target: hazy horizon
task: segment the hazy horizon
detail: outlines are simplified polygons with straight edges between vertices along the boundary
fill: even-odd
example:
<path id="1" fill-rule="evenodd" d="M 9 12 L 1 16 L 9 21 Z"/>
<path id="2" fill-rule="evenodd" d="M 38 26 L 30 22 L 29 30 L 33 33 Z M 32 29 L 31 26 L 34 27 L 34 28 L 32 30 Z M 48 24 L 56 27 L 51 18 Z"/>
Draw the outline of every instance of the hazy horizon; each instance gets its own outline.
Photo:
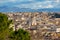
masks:
<path id="1" fill-rule="evenodd" d="M 31 12 L 31 10 L 35 12 L 36 11 L 39 12 L 40 10 L 37 9 L 46 9 L 46 10 L 49 10 L 47 11 L 48 12 L 48 11 L 53 11 L 53 10 L 59 12 L 60 11 L 60 0 L 0 0 L 0 12 L 11 12 L 12 11 L 15 12 L 16 10 L 18 12 L 22 11 L 23 13 L 25 10 L 26 12 Z M 42 10 L 42 11 L 45 11 L 45 10 Z M 23 8 L 25 8 L 24 10 Z M 29 10 L 29 11 L 26 11 Z M 19 11 L 19 10 L 21 10 Z M 38 10 L 38 11 L 37 10 Z"/>

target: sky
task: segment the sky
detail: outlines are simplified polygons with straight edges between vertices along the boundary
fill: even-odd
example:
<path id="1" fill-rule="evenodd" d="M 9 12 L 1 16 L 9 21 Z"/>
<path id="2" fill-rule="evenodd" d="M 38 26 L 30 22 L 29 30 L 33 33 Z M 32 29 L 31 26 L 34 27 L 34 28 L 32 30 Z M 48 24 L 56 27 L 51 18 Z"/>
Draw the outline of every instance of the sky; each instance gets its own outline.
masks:
<path id="1" fill-rule="evenodd" d="M 0 8 L 1 6 L 4 7 L 2 6 L 12 7 L 25 8 L 35 9 L 48 8 L 60 8 L 60 0 L 0 0 Z"/>

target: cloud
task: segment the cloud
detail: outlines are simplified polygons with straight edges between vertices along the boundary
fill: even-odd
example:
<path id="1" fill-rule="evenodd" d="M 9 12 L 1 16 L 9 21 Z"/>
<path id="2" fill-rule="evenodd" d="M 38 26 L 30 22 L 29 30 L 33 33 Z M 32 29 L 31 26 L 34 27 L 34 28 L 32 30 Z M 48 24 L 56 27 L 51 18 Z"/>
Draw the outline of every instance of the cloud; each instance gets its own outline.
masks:
<path id="1" fill-rule="evenodd" d="M 60 2 L 60 0 L 56 0 L 57 3 Z"/>
<path id="2" fill-rule="evenodd" d="M 15 5 L 16 7 L 25 8 L 37 9 L 41 8 L 39 9 L 44 8 L 53 8 L 54 6 L 49 2 L 51 1 L 48 1 L 44 2 L 34 2 L 29 4 L 25 4 Z"/>
<path id="3" fill-rule="evenodd" d="M 10 2 L 8 1 L 12 2 L 13 1 L 17 1 L 15 0 L 0 0 L 0 2 Z"/>
<path id="4" fill-rule="evenodd" d="M 10 2 L 16 2 L 16 0 L 0 0 L 0 4 L 2 4 Z"/>
<path id="5" fill-rule="evenodd" d="M 0 0 L 0 5 L 4 5 L 8 6 L 13 7 L 26 8 L 36 9 L 47 8 L 60 8 L 60 0 Z"/>

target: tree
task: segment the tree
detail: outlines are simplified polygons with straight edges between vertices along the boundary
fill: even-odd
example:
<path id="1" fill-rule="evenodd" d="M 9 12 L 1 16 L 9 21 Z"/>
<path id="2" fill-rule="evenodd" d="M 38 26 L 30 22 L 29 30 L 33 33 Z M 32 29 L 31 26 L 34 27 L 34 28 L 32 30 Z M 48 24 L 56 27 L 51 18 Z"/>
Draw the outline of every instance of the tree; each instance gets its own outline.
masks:
<path id="1" fill-rule="evenodd" d="M 29 32 L 22 29 L 17 30 L 19 31 L 15 31 L 11 32 L 10 37 L 9 35 L 10 40 L 30 40 L 30 34 L 28 33 Z"/>
<path id="2" fill-rule="evenodd" d="M 8 20 L 8 19 L 7 15 L 0 13 L 0 40 L 30 40 L 30 37 L 29 32 L 26 31 L 22 29 L 20 29 L 17 31 L 13 31 L 13 29 L 9 29 L 9 27 L 12 22 L 12 20 Z"/>
<path id="3" fill-rule="evenodd" d="M 7 16 L 8 15 L 6 15 L 2 13 L 0 13 L 0 40 L 7 40 L 9 38 L 7 38 L 10 32 L 9 31 L 9 25 L 10 25 L 12 21 L 10 19 L 9 21 Z"/>

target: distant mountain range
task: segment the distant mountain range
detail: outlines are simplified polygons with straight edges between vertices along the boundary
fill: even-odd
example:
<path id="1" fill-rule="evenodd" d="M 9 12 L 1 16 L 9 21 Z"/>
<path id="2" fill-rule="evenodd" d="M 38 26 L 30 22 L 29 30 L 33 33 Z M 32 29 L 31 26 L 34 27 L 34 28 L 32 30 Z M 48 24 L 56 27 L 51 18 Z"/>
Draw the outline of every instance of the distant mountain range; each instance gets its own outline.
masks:
<path id="1" fill-rule="evenodd" d="M 34 10 L 36 9 L 24 8 L 13 7 L 9 7 L 3 6 L 4 7 L 0 7 L 0 12 L 60 12 L 60 8 L 48 8 L 38 9 Z"/>

